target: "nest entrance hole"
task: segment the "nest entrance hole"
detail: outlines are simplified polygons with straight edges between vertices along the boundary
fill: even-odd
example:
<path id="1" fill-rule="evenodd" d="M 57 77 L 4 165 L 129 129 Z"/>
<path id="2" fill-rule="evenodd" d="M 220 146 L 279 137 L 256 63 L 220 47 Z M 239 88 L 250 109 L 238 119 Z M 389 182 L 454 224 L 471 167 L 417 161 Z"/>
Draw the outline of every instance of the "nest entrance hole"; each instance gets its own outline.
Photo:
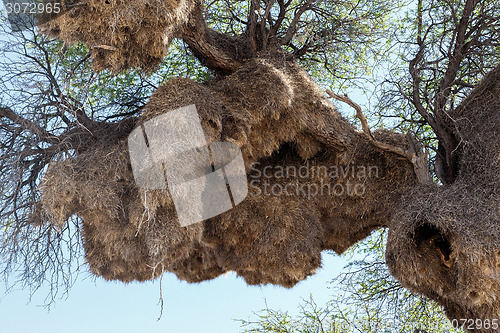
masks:
<path id="1" fill-rule="evenodd" d="M 429 223 L 424 223 L 417 228 L 415 232 L 415 242 L 418 247 L 435 247 L 439 252 L 444 265 L 450 267 L 452 263 L 453 250 L 452 249 L 449 241 L 442 233 L 440 229 L 433 225 Z"/>

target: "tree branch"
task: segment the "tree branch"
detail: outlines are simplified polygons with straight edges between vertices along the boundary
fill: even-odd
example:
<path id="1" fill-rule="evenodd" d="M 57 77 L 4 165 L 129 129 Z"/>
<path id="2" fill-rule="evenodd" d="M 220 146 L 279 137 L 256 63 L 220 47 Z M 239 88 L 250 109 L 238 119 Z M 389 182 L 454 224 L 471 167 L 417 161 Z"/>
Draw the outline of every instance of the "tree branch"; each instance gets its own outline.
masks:
<path id="1" fill-rule="evenodd" d="M 44 129 L 37 124 L 31 121 L 21 117 L 9 108 L 7 107 L 0 107 L 0 118 L 4 117 L 9 119 L 15 123 L 19 125 L 24 129 L 28 130 L 38 137 L 41 140 L 45 141 L 45 142 L 54 144 L 60 142 L 56 136 L 52 135 Z"/>
<path id="2" fill-rule="evenodd" d="M 422 10 L 422 0 L 419 0 L 418 5 L 417 23 L 418 25 L 417 39 L 417 43 L 419 47 L 418 51 L 414 58 L 410 61 L 409 65 L 409 69 L 411 77 L 413 82 L 412 87 L 411 99 L 410 100 L 416 108 L 418 113 L 425 119 L 434 130 L 438 131 L 438 127 L 434 118 L 424 107 L 420 98 L 420 70 L 417 65 L 423 60 L 423 55 L 425 48 L 424 38 L 422 38 L 423 27 Z"/>
<path id="3" fill-rule="evenodd" d="M 284 37 L 280 40 L 280 44 L 283 45 L 287 45 L 292 39 L 295 34 L 297 26 L 302 15 L 305 11 L 311 8 L 311 6 L 318 0 L 309 0 L 304 4 L 296 11 L 291 23 L 290 24 L 286 33 Z"/>
<path id="4" fill-rule="evenodd" d="M 269 33 L 270 37 L 274 37 L 277 33 L 282 24 L 286 14 L 286 9 L 287 7 L 285 5 L 284 0 L 277 0 L 280 9 L 279 12 L 278 17 L 275 22 L 272 26 Z"/>
<path id="5" fill-rule="evenodd" d="M 251 0 L 250 5 L 250 9 L 248 17 L 248 23 L 246 33 L 247 33 L 247 37 L 251 46 L 253 50 L 253 51 L 257 51 L 256 34 L 256 29 L 258 22 L 258 18 L 260 7 L 260 0 Z"/>
<path id="6" fill-rule="evenodd" d="M 190 19 L 186 26 L 180 33 L 179 37 L 189 46 L 193 53 L 202 63 L 206 67 L 226 73 L 232 73 L 238 69 L 241 64 L 241 60 L 247 57 L 247 55 L 253 55 L 253 52 L 243 43 L 241 38 L 234 37 L 220 33 L 208 27 L 203 17 L 201 7 L 198 7 L 192 14 Z"/>
<path id="7" fill-rule="evenodd" d="M 461 19 L 455 29 L 455 34 L 456 36 L 452 54 L 450 55 L 448 67 L 446 70 L 445 74 L 440 83 L 436 97 L 434 107 L 434 111 L 437 118 L 442 123 L 446 122 L 444 114 L 445 113 L 444 109 L 451 92 L 451 86 L 455 80 L 461 63 L 465 56 L 467 51 L 471 44 L 471 41 L 465 43 L 470 18 L 476 6 L 479 2 L 479 0 L 467 0 L 464 7 Z"/>
<path id="8" fill-rule="evenodd" d="M 433 182 L 428 169 L 428 150 L 423 151 L 421 146 L 413 136 L 407 133 L 407 138 L 409 145 L 409 149 L 405 149 L 382 142 L 378 141 L 374 138 L 368 125 L 367 120 L 362 111 L 362 108 L 356 103 L 351 100 L 347 95 L 341 96 L 336 94 L 329 90 L 325 92 L 331 97 L 347 104 L 355 109 L 357 117 L 361 122 L 363 132 L 372 144 L 380 149 L 394 153 L 403 157 L 412 163 L 418 181 L 422 184 L 432 184 Z"/>
<path id="9" fill-rule="evenodd" d="M 331 97 L 347 104 L 356 110 L 356 115 L 357 117 L 361 122 L 363 132 L 372 140 L 375 140 L 372 134 L 368 124 L 367 120 L 362 111 L 362 109 L 358 104 L 354 102 L 346 95 L 341 96 L 334 93 L 330 90 L 326 90 L 327 94 Z"/>
<path id="10" fill-rule="evenodd" d="M 263 41 L 262 42 L 263 44 L 262 49 L 265 51 L 267 49 L 268 39 L 270 35 L 270 34 L 266 32 L 266 23 L 268 18 L 270 18 L 270 12 L 273 5 L 276 0 L 268 0 L 268 1 L 266 5 L 265 11 L 260 23 L 261 23 L 261 33 Z"/>

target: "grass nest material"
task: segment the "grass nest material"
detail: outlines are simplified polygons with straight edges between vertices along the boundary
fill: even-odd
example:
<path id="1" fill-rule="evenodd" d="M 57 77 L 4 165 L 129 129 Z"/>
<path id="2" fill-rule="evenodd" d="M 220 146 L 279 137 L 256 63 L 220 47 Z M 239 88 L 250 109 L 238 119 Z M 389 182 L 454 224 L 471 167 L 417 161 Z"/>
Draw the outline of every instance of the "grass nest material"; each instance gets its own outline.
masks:
<path id="1" fill-rule="evenodd" d="M 162 60 L 166 55 L 167 49 L 174 34 L 187 20 L 195 2 L 190 0 L 82 0 L 57 0 L 61 5 L 61 11 L 58 15 L 48 14 L 39 18 L 41 32 L 63 40 L 68 43 L 84 42 L 89 47 L 95 70 L 109 69 L 116 73 L 126 69 L 139 67 L 148 72 L 153 70 Z M 55 2 L 49 0 L 45 2 Z"/>
<path id="2" fill-rule="evenodd" d="M 376 147 L 360 132 L 343 118 L 307 74 L 294 63 L 269 59 L 258 59 L 247 62 L 237 73 L 208 83 L 198 83 L 188 79 L 172 79 L 154 93 L 140 118 L 138 124 L 180 107 L 195 104 L 208 142 L 228 141 L 237 143 L 241 149 L 248 173 L 249 195 L 243 202 L 230 211 L 200 223 L 185 227 L 179 225 L 171 196 L 167 190 L 145 190 L 137 187 L 133 179 L 125 138 L 114 142 L 101 142 L 74 158 L 52 163 L 40 187 L 43 207 L 59 227 L 74 213 L 82 219 L 86 258 L 93 273 L 107 278 L 125 281 L 151 279 L 166 271 L 173 272 L 182 280 L 197 282 L 214 278 L 227 271 L 234 271 L 249 284 L 275 284 L 290 287 L 314 273 L 321 264 L 321 250 L 332 250 L 341 253 L 375 229 L 389 224 L 392 208 L 397 205 L 401 195 L 416 183 L 412 164 Z M 406 137 L 387 131 L 375 131 L 376 140 L 403 147 L 407 146 Z"/>
<path id="3" fill-rule="evenodd" d="M 147 199 L 136 186 L 131 171 L 127 148 L 124 142 L 106 143 L 96 144 L 93 150 L 73 158 L 51 163 L 40 186 L 42 192 L 41 203 L 53 220 L 49 221 L 56 227 L 61 228 L 69 217 L 75 214 L 83 220 L 82 233 L 86 258 L 92 272 L 109 280 L 120 280 L 126 282 L 134 280 L 143 281 L 157 277 L 163 270 L 161 265 L 164 260 L 171 263 L 188 258 L 193 250 L 202 230 L 199 224 L 184 228 L 177 225 L 175 220 L 161 219 L 164 214 L 172 214 L 172 206 L 166 207 L 157 214 L 151 214 L 145 205 Z"/>
<path id="4" fill-rule="evenodd" d="M 387 262 L 392 274 L 398 278 L 404 286 L 438 301 L 445 309 L 450 318 L 475 318 L 483 320 L 500 317 L 500 116 L 500 66 L 486 76 L 483 80 L 450 116 L 453 120 L 462 143 L 456 150 L 461 157 L 459 178 L 454 184 L 440 187 L 418 188 L 410 192 L 402 201 L 402 207 L 391 223 L 387 249 Z M 487 332 L 492 331 L 480 328 L 476 332 Z"/>

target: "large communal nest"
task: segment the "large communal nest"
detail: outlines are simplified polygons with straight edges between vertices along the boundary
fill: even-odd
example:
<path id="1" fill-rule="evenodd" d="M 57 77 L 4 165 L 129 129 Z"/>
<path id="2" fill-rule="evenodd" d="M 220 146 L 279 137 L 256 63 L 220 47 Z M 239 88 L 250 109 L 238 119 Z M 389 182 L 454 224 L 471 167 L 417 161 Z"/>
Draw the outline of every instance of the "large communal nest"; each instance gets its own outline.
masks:
<path id="1" fill-rule="evenodd" d="M 62 11 L 57 15 L 46 14 L 38 19 L 40 31 L 51 36 L 61 39 L 68 43 L 84 42 L 89 47 L 95 70 L 109 69 L 113 72 L 118 72 L 125 69 L 139 67 L 146 71 L 152 71 L 162 60 L 166 54 L 168 46 L 179 27 L 186 23 L 195 4 L 195 0 L 58 0 Z M 46 2 L 55 2 L 52 0 L 46 0 Z"/>
<path id="2" fill-rule="evenodd" d="M 92 272 L 107 279 L 126 281 L 151 279 L 168 270 L 190 283 L 214 278 L 224 272 L 235 271 L 250 284 L 271 283 L 290 287 L 314 273 L 321 264 L 321 251 L 329 249 L 341 253 L 375 229 L 387 225 L 400 196 L 416 182 L 412 164 L 376 147 L 342 117 L 306 73 L 295 63 L 265 59 L 248 61 L 238 72 L 222 79 L 203 84 L 187 79 L 172 79 L 154 93 L 139 120 L 139 124 L 182 106 L 195 104 L 208 142 L 226 141 L 237 143 L 241 148 L 248 175 L 249 195 L 243 202 L 227 212 L 198 224 L 181 228 L 168 190 L 145 190 L 137 187 L 134 181 L 129 160 L 126 137 L 120 141 L 100 142 L 74 158 L 51 163 L 40 187 L 42 204 L 55 226 L 62 226 L 73 213 L 82 219 L 86 258 Z M 374 132 L 377 140 L 405 148 L 407 144 L 404 136 L 385 131 Z"/>
<path id="3" fill-rule="evenodd" d="M 461 143 L 457 150 L 460 155 L 460 173 L 457 181 L 453 185 L 413 190 L 402 202 L 403 206 L 391 222 L 387 251 L 387 262 L 391 271 L 402 283 L 406 287 L 436 300 L 445 308 L 450 318 L 469 318 L 488 319 L 500 317 L 500 137 L 500 66 L 486 76 L 483 80 L 450 116 L 453 120 Z M 490 332 L 479 327 L 476 332 Z"/>
<path id="4" fill-rule="evenodd" d="M 107 279 L 118 279 L 126 282 L 134 280 L 144 281 L 153 278 L 162 272 L 161 268 L 155 271 L 152 262 L 160 263 L 164 258 L 159 259 L 155 256 L 161 250 L 166 260 L 171 261 L 186 259 L 192 254 L 193 243 L 201 237 L 201 225 L 194 225 L 184 228 L 178 227 L 174 224 L 157 223 L 161 218 L 161 214 L 173 214 L 166 209 L 152 218 L 150 213 L 144 208 L 144 200 L 134 182 L 129 163 L 127 147 L 122 143 L 115 143 L 95 146 L 91 152 L 81 154 L 75 159 L 69 159 L 51 164 L 41 184 L 43 206 L 51 215 L 53 224 L 60 229 L 71 214 L 76 214 L 83 220 L 82 233 L 86 258 L 92 272 Z"/>

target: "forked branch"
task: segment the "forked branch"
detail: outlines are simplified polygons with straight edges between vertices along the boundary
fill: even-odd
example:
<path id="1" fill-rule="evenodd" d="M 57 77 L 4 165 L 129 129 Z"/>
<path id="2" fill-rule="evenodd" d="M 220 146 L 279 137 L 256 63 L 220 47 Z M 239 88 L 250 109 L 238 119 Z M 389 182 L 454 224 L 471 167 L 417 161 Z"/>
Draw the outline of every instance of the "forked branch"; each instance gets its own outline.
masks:
<path id="1" fill-rule="evenodd" d="M 20 116 L 9 108 L 7 107 L 0 107 L 0 119 L 4 117 L 9 119 L 15 123 L 19 125 L 24 129 L 29 131 L 38 136 L 40 140 L 44 141 L 48 143 L 58 143 L 57 137 L 56 137 L 48 132 L 37 124 Z"/>
<path id="2" fill-rule="evenodd" d="M 433 182 L 428 169 L 428 153 L 427 149 L 423 150 L 419 142 L 409 133 L 407 133 L 407 139 L 410 147 L 406 149 L 376 140 L 372 134 L 368 124 L 367 120 L 362 111 L 362 108 L 358 104 L 354 102 L 346 95 L 341 96 L 334 93 L 330 90 L 325 90 L 330 97 L 345 103 L 352 107 L 356 110 L 356 116 L 361 122 L 363 132 L 371 143 L 378 148 L 400 155 L 411 162 L 414 168 L 415 174 L 420 184 L 432 184 Z"/>
<path id="3" fill-rule="evenodd" d="M 191 15 L 189 21 L 179 35 L 179 36 L 190 48 L 193 52 L 194 56 L 198 58 L 202 63 L 206 67 L 226 73 L 231 73 L 237 70 L 241 64 L 236 53 L 239 48 L 237 42 L 236 38 L 220 33 L 208 27 L 203 16 L 202 9 L 199 5 Z M 225 44 L 225 48 L 220 46 Z"/>

